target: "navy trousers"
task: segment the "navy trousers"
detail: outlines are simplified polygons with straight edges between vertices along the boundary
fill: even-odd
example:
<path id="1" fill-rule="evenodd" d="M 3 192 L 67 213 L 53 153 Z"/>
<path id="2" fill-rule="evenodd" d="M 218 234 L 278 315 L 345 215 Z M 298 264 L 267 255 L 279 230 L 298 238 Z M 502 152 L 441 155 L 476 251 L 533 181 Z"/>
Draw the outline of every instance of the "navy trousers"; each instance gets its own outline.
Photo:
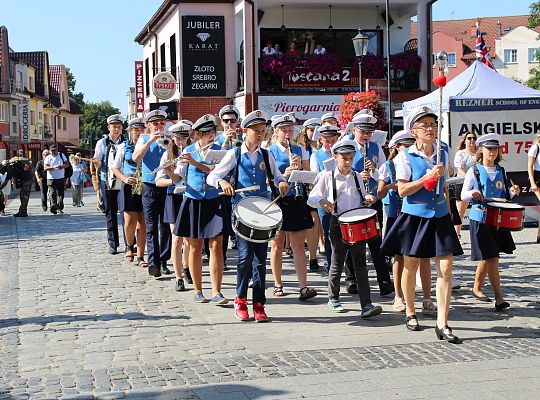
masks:
<path id="1" fill-rule="evenodd" d="M 161 267 L 161 258 L 160 239 L 159 235 L 160 231 L 160 217 L 163 213 L 166 192 L 166 188 L 158 188 L 153 184 L 143 183 L 142 194 L 142 199 L 143 211 L 146 224 L 146 243 L 148 258 L 148 262 L 149 266 Z M 167 231 L 163 230 L 165 235 Z M 169 239 L 170 237 L 170 229 L 169 231 Z M 170 249 L 169 251 L 169 258 L 170 256 Z"/>
<path id="2" fill-rule="evenodd" d="M 266 300 L 265 292 L 266 280 L 266 263 L 268 247 L 268 243 L 255 243 L 247 241 L 239 236 L 237 235 L 238 257 L 236 295 L 240 298 L 246 298 L 250 279 L 252 280 L 253 302 L 257 302 L 265 304 Z"/>
<path id="3" fill-rule="evenodd" d="M 111 190 L 107 190 L 105 181 L 100 180 L 100 190 L 103 195 L 103 200 L 105 212 L 107 223 L 107 231 L 108 243 L 110 247 L 115 248 L 119 247 L 118 219 L 118 195 L 119 191 Z"/>

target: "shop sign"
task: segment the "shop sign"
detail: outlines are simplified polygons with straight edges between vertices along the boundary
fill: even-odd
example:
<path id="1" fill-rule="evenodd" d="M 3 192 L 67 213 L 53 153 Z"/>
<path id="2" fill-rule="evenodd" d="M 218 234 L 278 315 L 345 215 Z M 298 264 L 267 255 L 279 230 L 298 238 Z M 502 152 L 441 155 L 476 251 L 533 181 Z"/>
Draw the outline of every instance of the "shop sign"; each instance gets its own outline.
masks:
<path id="1" fill-rule="evenodd" d="M 226 95 L 225 56 L 225 29 L 223 16 L 182 16 L 182 68 L 183 73 L 182 92 L 183 97 L 208 97 L 217 96 L 222 97 Z"/>
<path id="2" fill-rule="evenodd" d="M 358 71 L 349 67 L 345 67 L 338 71 L 324 74 L 312 72 L 306 67 L 298 67 L 286 75 L 282 79 L 282 84 L 283 88 L 349 88 L 358 86 Z"/>
<path id="3" fill-rule="evenodd" d="M 135 92 L 136 112 L 144 113 L 144 88 L 143 61 L 135 61 Z"/>

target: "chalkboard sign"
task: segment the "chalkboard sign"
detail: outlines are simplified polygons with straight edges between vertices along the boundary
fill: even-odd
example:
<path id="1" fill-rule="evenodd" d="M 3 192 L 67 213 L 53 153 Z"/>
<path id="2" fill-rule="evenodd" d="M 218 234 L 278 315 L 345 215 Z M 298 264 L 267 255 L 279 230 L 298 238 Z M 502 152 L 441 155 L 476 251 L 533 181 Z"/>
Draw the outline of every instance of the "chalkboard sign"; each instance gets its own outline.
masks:
<path id="1" fill-rule="evenodd" d="M 158 109 L 159 109 L 166 112 L 167 114 L 166 120 L 174 121 L 178 120 L 178 115 L 177 108 L 178 104 L 175 100 L 170 102 L 152 103 L 149 104 L 149 108 L 151 112 L 152 111 Z"/>
<path id="2" fill-rule="evenodd" d="M 221 96 L 226 96 L 225 59 L 225 39 L 224 16 L 182 16 L 182 50 L 183 58 L 182 62 L 183 80 L 183 97 Z"/>

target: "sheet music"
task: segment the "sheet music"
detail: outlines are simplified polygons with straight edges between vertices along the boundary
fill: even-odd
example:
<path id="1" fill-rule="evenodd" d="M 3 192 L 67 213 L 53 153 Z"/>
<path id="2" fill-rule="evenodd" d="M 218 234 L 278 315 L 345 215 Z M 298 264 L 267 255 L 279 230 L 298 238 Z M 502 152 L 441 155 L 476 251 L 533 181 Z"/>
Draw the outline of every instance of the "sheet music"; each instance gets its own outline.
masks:
<path id="1" fill-rule="evenodd" d="M 202 161 L 208 162 L 214 164 L 218 164 L 222 159 L 228 151 L 226 150 L 219 150 L 209 149 L 204 155 L 202 159 L 204 160 Z"/>
<path id="2" fill-rule="evenodd" d="M 299 183 L 304 183 L 313 184 L 316 178 L 318 173 L 313 171 L 307 171 L 293 170 L 290 177 L 288 182 Z"/>
<path id="3" fill-rule="evenodd" d="M 330 158 L 322 162 L 326 171 L 331 171 L 335 170 L 336 166 L 336 161 L 334 158 Z"/>

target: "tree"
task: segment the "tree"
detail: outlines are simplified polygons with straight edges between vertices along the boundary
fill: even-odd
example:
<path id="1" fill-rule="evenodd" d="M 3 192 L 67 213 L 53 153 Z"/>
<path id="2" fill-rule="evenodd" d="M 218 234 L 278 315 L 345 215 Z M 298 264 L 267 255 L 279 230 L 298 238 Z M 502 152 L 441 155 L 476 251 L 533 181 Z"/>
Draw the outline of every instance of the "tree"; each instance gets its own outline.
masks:
<path id="1" fill-rule="evenodd" d="M 74 75 L 68 67 L 66 67 L 66 74 L 68 89 L 68 93 L 69 97 L 75 99 L 76 102 L 78 106 L 82 109 L 84 106 L 84 93 L 81 92 L 75 93 L 76 80 Z"/>
<path id="2" fill-rule="evenodd" d="M 88 148 L 93 148 L 98 140 L 104 135 L 108 135 L 107 122 L 106 123 L 107 117 L 113 114 L 119 114 L 120 110 L 112 105 L 109 101 L 103 101 L 98 103 L 90 102 L 84 104 L 83 111 L 83 115 L 80 120 L 80 134 L 81 144 Z"/>

